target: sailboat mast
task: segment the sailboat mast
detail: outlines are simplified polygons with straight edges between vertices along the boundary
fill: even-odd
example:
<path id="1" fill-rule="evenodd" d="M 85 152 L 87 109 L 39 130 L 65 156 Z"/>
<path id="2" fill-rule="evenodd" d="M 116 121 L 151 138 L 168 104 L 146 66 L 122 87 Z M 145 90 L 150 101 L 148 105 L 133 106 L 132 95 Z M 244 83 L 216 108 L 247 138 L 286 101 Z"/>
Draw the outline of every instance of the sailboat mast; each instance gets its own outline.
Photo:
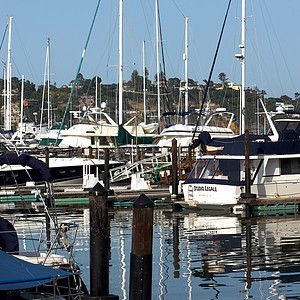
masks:
<path id="1" fill-rule="evenodd" d="M 185 64 L 185 112 L 188 112 L 188 17 L 185 17 L 185 52 L 184 56 Z M 186 115 L 185 118 L 185 125 L 188 125 L 188 115 Z"/>
<path id="2" fill-rule="evenodd" d="M 48 129 L 50 130 L 52 126 L 52 116 L 51 112 L 50 95 L 50 38 L 48 38 L 47 45 L 47 80 L 47 88 L 48 106 Z"/>
<path id="3" fill-rule="evenodd" d="M 6 90 L 7 94 L 6 99 L 5 121 L 5 123 L 4 121 L 5 129 L 6 130 L 11 130 L 11 61 L 10 63 L 11 57 L 11 36 L 12 16 L 10 16 L 9 19 L 9 25 L 8 44 L 7 63 L 6 69 L 7 73 L 7 86 Z"/>
<path id="4" fill-rule="evenodd" d="M 145 126 L 147 121 L 146 106 L 146 77 L 145 60 L 145 40 L 143 40 L 143 92 L 144 108 L 144 120 Z"/>
<path id="5" fill-rule="evenodd" d="M 4 105 L 4 115 L 3 113 L 4 121 L 3 119 L 4 129 L 5 127 L 6 117 L 6 113 L 7 97 L 7 89 L 6 85 L 7 87 L 6 72 L 6 64 L 4 63 L 3 77 L 4 83 L 3 101 Z"/>
<path id="6" fill-rule="evenodd" d="M 119 124 L 120 126 L 123 122 L 123 0 L 119 0 L 119 66 L 118 64 L 119 70 L 118 74 L 119 76 Z"/>
<path id="7" fill-rule="evenodd" d="M 98 101 L 97 96 L 98 92 L 98 88 L 97 81 L 98 83 L 98 78 L 96 75 L 95 80 L 95 112 L 96 110 L 95 119 L 97 123 L 98 117 L 98 103 L 97 103 Z"/>
<path id="8" fill-rule="evenodd" d="M 42 101 L 41 107 L 40 124 L 40 131 L 41 133 L 43 123 L 44 105 L 45 96 L 46 82 L 46 78 L 48 74 L 48 114 L 48 118 L 47 125 L 48 129 L 50 128 L 49 123 L 50 102 L 50 96 L 49 81 L 50 81 L 49 77 L 50 72 L 49 67 L 50 69 L 49 58 L 49 50 L 50 40 L 48 37 L 47 42 L 46 55 L 45 59 L 44 76 L 43 84 Z"/>
<path id="9" fill-rule="evenodd" d="M 245 130 L 245 36 L 246 16 L 246 0 L 242 0 L 242 44 L 240 45 L 242 57 L 241 58 L 241 68 L 242 66 L 241 75 L 242 79 L 241 94 L 241 119 L 240 134 L 243 134 Z"/>
<path id="10" fill-rule="evenodd" d="M 158 133 L 160 133 L 161 119 L 161 112 L 160 93 L 160 75 L 159 60 L 160 62 L 159 55 L 159 39 L 158 20 L 158 0 L 155 0 L 156 16 L 156 47 L 157 65 L 157 93 L 158 111 L 158 122 L 159 126 L 158 129 Z"/>
<path id="11" fill-rule="evenodd" d="M 21 109 L 20 124 L 21 132 L 20 137 L 20 141 L 22 145 L 23 143 L 23 108 L 24 104 L 23 106 L 24 100 L 24 75 L 22 75 L 22 79 L 21 92 Z"/>

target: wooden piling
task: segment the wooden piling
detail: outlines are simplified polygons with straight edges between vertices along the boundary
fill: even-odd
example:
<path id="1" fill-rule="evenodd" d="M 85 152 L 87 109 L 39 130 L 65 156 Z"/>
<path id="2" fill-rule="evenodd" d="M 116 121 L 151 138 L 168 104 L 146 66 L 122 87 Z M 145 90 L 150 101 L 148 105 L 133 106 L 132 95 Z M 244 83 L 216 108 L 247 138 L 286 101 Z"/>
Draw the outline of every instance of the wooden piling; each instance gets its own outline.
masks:
<path id="1" fill-rule="evenodd" d="M 132 238 L 132 248 L 130 260 L 130 276 L 129 299 L 132 300 L 150 300 L 152 291 L 152 254 L 153 232 L 153 209 L 154 205 L 153 201 L 143 194 L 141 194 L 135 201 L 133 204 Z"/>
<path id="2" fill-rule="evenodd" d="M 177 198 L 178 194 L 178 174 L 177 149 L 177 140 L 174 138 L 172 141 L 172 196 Z"/>
<path id="3" fill-rule="evenodd" d="M 91 191 L 90 189 L 89 196 L 90 220 L 90 294 L 92 297 L 109 296 L 109 239 L 108 204 L 107 206 L 108 191 L 98 182 Z"/>
<path id="4" fill-rule="evenodd" d="M 193 151 L 189 146 L 188 148 L 188 160 L 191 161 L 193 160 Z"/>
<path id="5" fill-rule="evenodd" d="M 138 161 L 142 160 L 141 159 L 141 150 L 139 146 L 137 144 L 136 149 L 137 154 L 136 152 L 137 160 Z"/>
<path id="6" fill-rule="evenodd" d="M 109 173 L 109 150 L 110 149 L 106 148 L 104 150 L 104 178 L 103 183 L 104 181 L 104 186 L 107 190 L 108 192 L 110 187 L 109 184 L 110 184 L 109 179 L 110 174 Z"/>
<path id="7" fill-rule="evenodd" d="M 243 198 L 256 198 L 256 195 L 251 193 L 251 183 L 250 164 L 250 159 L 249 140 L 249 131 L 247 130 L 245 130 L 245 171 L 245 193 L 242 193 L 241 196 Z"/>
<path id="8" fill-rule="evenodd" d="M 245 187 L 246 193 L 251 193 L 251 182 L 250 167 L 250 161 L 249 144 L 249 132 L 247 129 L 245 132 Z"/>
<path id="9" fill-rule="evenodd" d="M 173 218 L 173 257 L 174 274 L 174 278 L 178 278 L 180 277 L 179 268 L 180 270 L 179 260 L 180 262 L 179 255 L 179 235 L 178 222 L 178 218 Z"/>
<path id="10" fill-rule="evenodd" d="M 49 155 L 50 157 L 49 152 L 49 148 L 47 147 L 45 147 L 45 162 L 49 168 Z"/>
<path id="11" fill-rule="evenodd" d="M 246 265 L 247 269 L 246 271 L 247 285 L 247 289 L 250 289 L 252 285 L 251 273 L 252 269 L 252 233 L 251 224 L 247 223 L 246 226 Z"/>

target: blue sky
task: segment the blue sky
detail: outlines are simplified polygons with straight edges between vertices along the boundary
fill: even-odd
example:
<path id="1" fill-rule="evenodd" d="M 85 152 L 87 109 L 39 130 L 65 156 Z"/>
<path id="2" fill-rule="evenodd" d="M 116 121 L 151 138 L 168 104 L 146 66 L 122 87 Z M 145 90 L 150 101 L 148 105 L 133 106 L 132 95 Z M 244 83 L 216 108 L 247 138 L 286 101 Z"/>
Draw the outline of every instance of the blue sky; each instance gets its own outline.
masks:
<path id="1" fill-rule="evenodd" d="M 13 60 L 12 75 L 20 78 L 23 73 L 26 79 L 38 85 L 42 83 L 45 62 L 47 38 L 50 37 L 51 83 L 56 82 L 58 87 L 74 80 L 98 0 L 79 1 L 75 0 L 52 1 L 34 0 L 22 1 L 18 0 L 0 1 L 0 34 L 2 39 L 9 16 L 13 16 L 12 37 L 12 54 Z M 300 0 L 281 1 L 277 0 L 247 0 L 246 85 L 251 87 L 255 86 L 268 92 L 266 97 L 286 95 L 294 98 L 294 92 L 300 92 L 300 79 L 298 75 L 300 67 L 300 40 L 299 36 L 300 20 L 298 16 L 300 11 Z M 184 16 L 189 16 L 189 78 L 202 83 L 208 76 L 228 2 L 224 0 L 159 0 L 162 27 L 167 78 L 176 77 L 184 79 L 184 63 L 182 57 L 184 50 Z M 124 66 L 124 79 L 128 81 L 134 68 L 142 75 L 142 41 L 146 40 L 146 65 L 150 73 L 150 79 L 153 80 L 156 72 L 155 42 L 155 0 L 124 0 Z M 117 82 L 118 46 L 118 0 L 102 0 L 100 6 L 82 67 L 81 72 L 86 79 L 99 75 L 104 83 Z M 219 82 L 218 75 L 221 71 L 227 74 L 228 80 L 240 84 L 240 64 L 233 55 L 239 53 L 240 35 L 241 0 L 232 0 L 231 7 L 212 81 Z M 1 64 L 0 77 L 3 77 L 3 64 L 7 56 L 7 38 L 5 38 L 0 54 Z"/>

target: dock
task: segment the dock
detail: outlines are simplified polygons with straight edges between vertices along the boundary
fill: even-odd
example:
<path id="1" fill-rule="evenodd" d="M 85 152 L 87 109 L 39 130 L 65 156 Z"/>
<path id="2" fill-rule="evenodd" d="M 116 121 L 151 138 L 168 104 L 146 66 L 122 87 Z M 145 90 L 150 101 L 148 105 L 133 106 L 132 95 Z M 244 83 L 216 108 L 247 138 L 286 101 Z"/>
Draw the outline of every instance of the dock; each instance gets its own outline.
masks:
<path id="1" fill-rule="evenodd" d="M 155 207 L 171 207 L 175 204 L 172 195 L 168 186 L 158 185 L 146 190 L 129 190 L 126 186 L 115 188 L 110 190 L 108 196 L 108 205 L 111 207 L 130 207 L 135 200 L 142 194 L 144 194 L 150 199 L 154 201 Z M 24 187 L 17 189 L 0 190 L 0 210 L 21 209 L 33 209 L 41 212 L 44 208 L 43 201 L 45 199 L 44 195 L 45 191 L 44 187 L 40 186 L 35 188 Z M 84 189 L 80 186 L 76 187 L 76 186 L 69 187 L 57 185 L 59 186 L 54 186 L 55 202 L 57 209 L 69 207 L 70 208 L 79 207 L 83 208 L 89 206 L 89 189 Z M 177 199 L 182 199 L 183 195 L 179 193 Z"/>
<path id="2" fill-rule="evenodd" d="M 292 213 L 299 212 L 300 197 L 274 197 L 272 198 L 256 198 L 240 199 L 238 204 L 244 205 L 249 212 L 254 216 L 258 216 L 265 215 L 275 214 Z"/>

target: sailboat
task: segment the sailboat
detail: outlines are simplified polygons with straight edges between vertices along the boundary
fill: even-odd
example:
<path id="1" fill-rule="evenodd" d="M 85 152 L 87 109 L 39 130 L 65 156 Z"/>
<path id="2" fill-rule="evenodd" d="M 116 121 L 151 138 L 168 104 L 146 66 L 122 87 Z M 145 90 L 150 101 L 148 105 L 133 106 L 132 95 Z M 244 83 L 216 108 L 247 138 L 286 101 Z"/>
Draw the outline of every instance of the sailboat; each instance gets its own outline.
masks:
<path id="1" fill-rule="evenodd" d="M 182 55 L 185 63 L 185 86 L 183 89 L 185 98 L 184 105 L 185 112 L 177 114 L 184 118 L 184 124 L 177 123 L 165 126 L 165 127 L 156 138 L 156 145 L 160 147 L 172 147 L 172 140 L 175 138 L 180 146 L 184 147 L 188 147 L 192 141 L 194 136 L 198 136 L 203 131 L 209 132 L 213 137 L 224 138 L 230 138 L 235 136 L 233 129 L 234 114 L 228 111 L 224 108 L 219 108 L 212 114 L 208 115 L 209 103 L 208 104 L 205 114 L 206 121 L 201 126 L 197 126 L 194 124 L 189 124 L 189 117 L 193 114 L 187 110 L 189 106 L 188 101 L 189 96 L 188 89 L 188 60 L 189 56 L 188 49 L 188 17 L 185 17 L 185 53 Z M 164 113 L 165 116 L 173 114 L 171 113 Z"/>
<path id="2" fill-rule="evenodd" d="M 244 116 L 245 106 L 245 17 L 245 0 L 243 0 L 242 11 L 242 43 L 240 46 L 242 53 L 235 56 L 241 61 L 242 67 L 241 127 L 242 134 L 231 139 L 223 140 L 213 138 L 207 133 L 203 132 L 198 139 L 198 143 L 204 148 L 208 146 L 214 146 L 221 147 L 222 151 L 219 155 L 204 155 L 197 160 L 191 173 L 183 184 L 184 198 L 189 205 L 194 205 L 212 209 L 228 209 L 232 210 L 239 202 L 242 197 L 255 198 L 255 197 L 268 199 L 282 197 L 287 198 L 300 197 L 300 148 L 299 129 L 300 122 L 299 118 L 272 120 L 261 99 L 261 104 L 270 127 L 270 134 L 262 135 L 249 135 L 249 166 L 246 165 L 245 152 L 245 120 Z"/>
<path id="3" fill-rule="evenodd" d="M 49 203 L 46 203 L 40 194 L 39 200 L 44 203 L 46 219 L 46 235 L 44 231 L 44 224 L 43 220 L 24 215 L 12 216 L 8 217 L 13 220 L 13 223 L 9 222 L 7 218 L 0 217 L 0 242 L 1 246 L 0 255 L 0 263 L 2 272 L 0 278 L 0 290 L 1 298 L 6 299 L 28 299 L 49 297 L 56 299 L 56 295 L 61 295 L 58 297 L 77 297 L 87 291 L 83 282 L 80 276 L 81 274 L 80 270 L 74 259 L 73 250 L 78 227 L 74 222 L 70 223 L 66 222 L 59 224 L 55 204 L 55 200 L 51 178 L 49 175 L 49 169 L 45 166 L 45 170 L 42 170 L 41 165 L 37 165 L 41 177 L 45 180 L 48 191 Z M 67 257 L 63 254 L 67 251 Z M 22 235 L 17 234 L 22 231 Z M 23 236 L 22 243 L 20 241 Z"/>

